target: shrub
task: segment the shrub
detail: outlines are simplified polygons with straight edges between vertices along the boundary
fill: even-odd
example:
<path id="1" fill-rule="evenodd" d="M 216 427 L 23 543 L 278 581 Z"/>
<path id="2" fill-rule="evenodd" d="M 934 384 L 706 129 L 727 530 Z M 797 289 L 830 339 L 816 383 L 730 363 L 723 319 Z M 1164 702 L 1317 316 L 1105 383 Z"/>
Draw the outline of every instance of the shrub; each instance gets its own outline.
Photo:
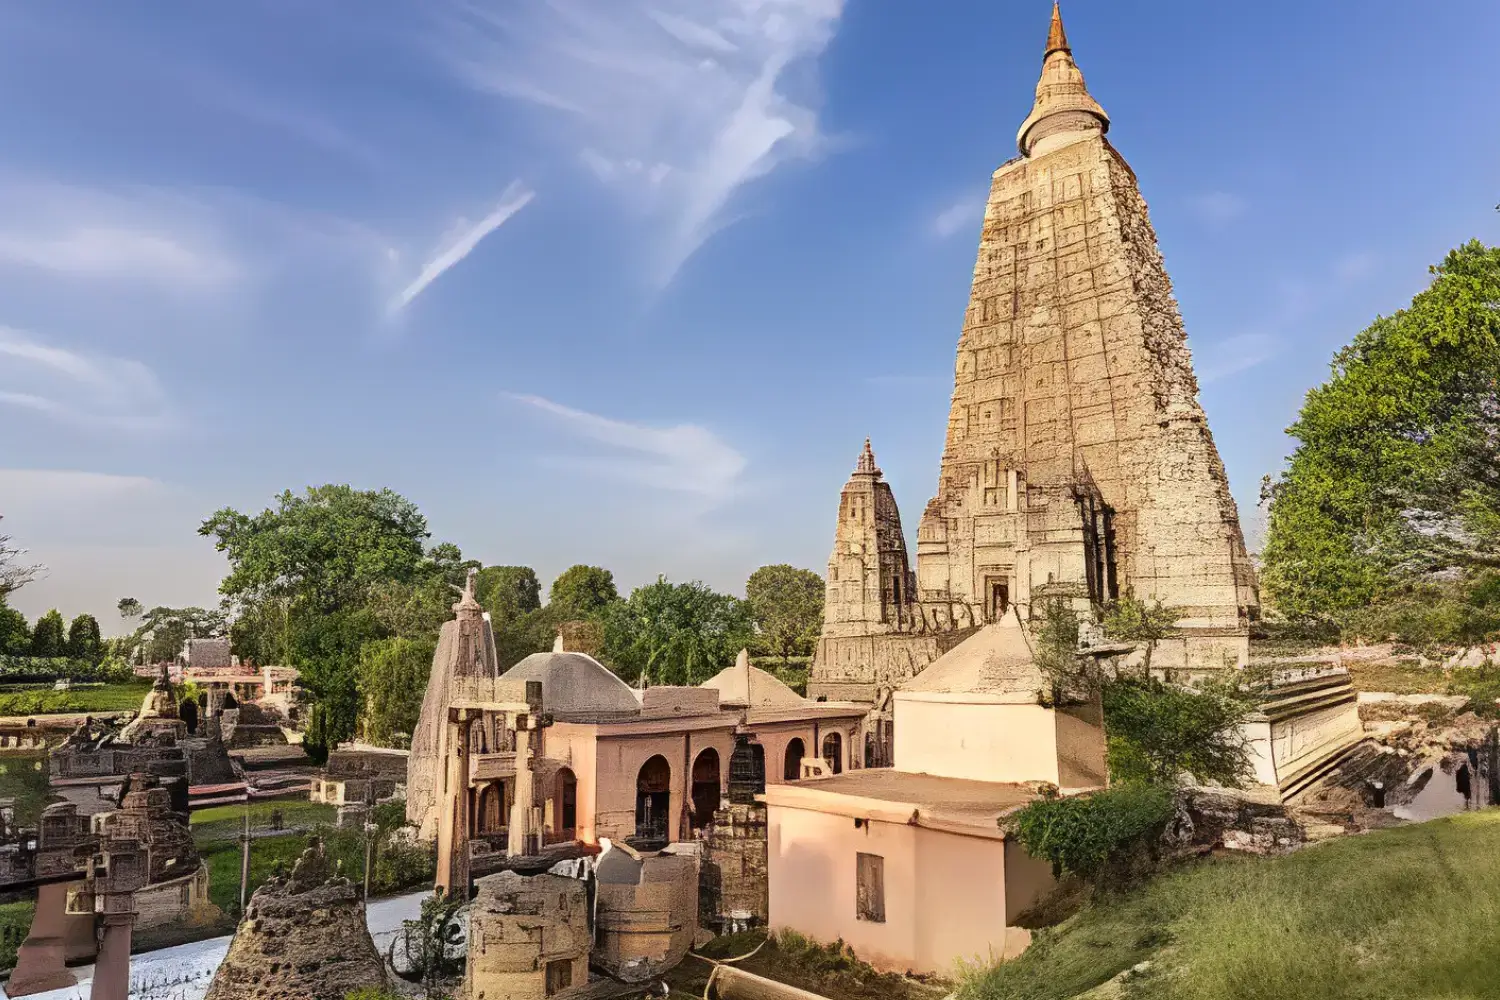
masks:
<path id="1" fill-rule="evenodd" d="M 1156 679 L 1132 678 L 1113 681 L 1105 686 L 1103 699 L 1111 779 L 1115 781 L 1137 781 L 1162 784 L 1174 783 L 1183 773 L 1199 780 L 1238 788 L 1250 772 L 1249 748 L 1238 726 L 1253 707 L 1251 700 L 1226 687 L 1195 691 L 1169 684 Z"/>
<path id="2" fill-rule="evenodd" d="M 1092 794 L 1066 798 L 1051 796 L 1038 799 L 1010 817 L 1009 830 L 1033 857 L 1051 862 L 1055 876 L 1072 874 L 1092 881 L 1108 870 L 1123 874 L 1142 851 L 1151 851 L 1173 815 L 1173 795 L 1169 788 L 1132 782 Z"/>

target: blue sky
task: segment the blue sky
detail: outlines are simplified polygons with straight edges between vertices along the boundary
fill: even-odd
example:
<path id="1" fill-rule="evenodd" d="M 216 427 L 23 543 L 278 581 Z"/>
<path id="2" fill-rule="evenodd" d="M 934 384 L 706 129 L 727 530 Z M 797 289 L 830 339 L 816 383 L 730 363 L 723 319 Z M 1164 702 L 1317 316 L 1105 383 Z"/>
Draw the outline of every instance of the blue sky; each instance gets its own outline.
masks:
<path id="1" fill-rule="evenodd" d="M 912 531 L 935 485 L 959 333 L 990 173 L 1010 156 L 1040 68 L 1050 3 L 1022 0 L 255 0 L 172 3 L 9 3 L 0 8 L 0 505 L 4 527 L 52 572 L 14 598 L 27 613 L 94 611 L 110 629 L 119 595 L 154 604 L 211 603 L 224 564 L 194 527 L 218 506 L 260 510 L 279 490 L 330 481 L 397 488 L 428 514 L 434 535 L 489 563 L 530 563 L 545 580 L 575 561 L 605 564 L 626 588 L 665 574 L 739 592 L 753 567 L 783 560 L 823 571 L 840 488 L 868 434 Z M 1074 52 L 1150 205 L 1194 349 L 1205 405 L 1253 540 L 1259 482 L 1292 448 L 1283 431 L 1339 344 L 1423 287 L 1427 266 L 1464 239 L 1500 240 L 1500 71 L 1493 54 L 1500 9 L 1492 0 L 1128 4 L 1071 0 L 1063 7 Z"/>

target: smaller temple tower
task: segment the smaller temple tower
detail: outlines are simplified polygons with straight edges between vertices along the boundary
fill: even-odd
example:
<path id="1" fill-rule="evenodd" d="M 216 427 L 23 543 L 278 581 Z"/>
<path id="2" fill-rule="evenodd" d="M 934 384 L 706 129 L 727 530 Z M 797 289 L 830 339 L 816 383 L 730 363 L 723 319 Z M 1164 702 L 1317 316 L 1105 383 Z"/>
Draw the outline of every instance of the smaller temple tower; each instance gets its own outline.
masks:
<path id="1" fill-rule="evenodd" d="M 882 693 L 915 674 L 938 654 L 937 646 L 915 604 L 915 576 L 909 558 L 896 501 L 889 485 L 883 480 L 868 439 L 854 469 L 841 494 L 833 548 L 828 565 L 824 622 L 809 682 L 808 696 L 815 699 L 849 700 L 873 704 L 881 699 Z"/>
<path id="2" fill-rule="evenodd" d="M 828 565 L 824 636 L 863 635 L 901 630 L 912 622 L 911 602 L 915 581 L 908 558 L 898 508 L 890 486 L 883 481 L 868 438 L 853 473 L 842 490 L 834 546 Z"/>

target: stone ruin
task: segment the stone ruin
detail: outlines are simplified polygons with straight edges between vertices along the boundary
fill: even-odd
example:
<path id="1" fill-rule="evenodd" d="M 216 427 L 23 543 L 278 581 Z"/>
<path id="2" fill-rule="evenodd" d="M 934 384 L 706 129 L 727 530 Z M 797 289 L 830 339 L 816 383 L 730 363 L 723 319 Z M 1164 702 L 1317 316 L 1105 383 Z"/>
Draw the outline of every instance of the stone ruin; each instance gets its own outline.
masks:
<path id="1" fill-rule="evenodd" d="M 255 892 L 236 931 L 226 957 L 214 977 L 205 1000 L 342 1000 L 349 992 L 364 987 L 387 987 L 386 967 L 369 934 L 359 891 L 346 879 L 336 875 L 320 841 L 314 840 L 299 858 L 289 878 L 270 880 Z"/>
<path id="2" fill-rule="evenodd" d="M 465 995 L 470 1000 L 536 1000 L 587 984 L 591 941 L 591 926 L 588 894 L 583 880 L 548 873 L 529 877 L 508 871 L 476 880 L 477 895 L 470 909 Z"/>
<path id="3" fill-rule="evenodd" d="M 599 857 L 595 869 L 598 884 L 595 919 L 597 931 L 593 959 L 595 966 L 626 983 L 640 983 L 655 980 L 678 964 L 692 946 L 698 931 L 699 893 L 699 860 L 688 845 L 673 845 L 659 852 L 638 852 L 623 844 L 610 844 Z"/>
<path id="4" fill-rule="evenodd" d="M 955 367 L 955 385 L 935 495 L 921 515 L 913 574 L 894 501 L 867 446 L 843 495 L 827 583 L 827 612 L 808 694 L 873 700 L 862 688 L 909 678 L 940 654 L 928 637 L 998 621 L 1012 604 L 1028 613 L 1043 600 L 1062 599 L 1083 612 L 1127 593 L 1182 609 L 1177 633 L 1155 651 L 1158 666 L 1216 669 L 1246 662 L 1249 622 L 1259 614 L 1256 583 L 1225 472 L 1202 409 L 1181 317 L 1134 172 L 1106 138 L 1110 118 L 1089 93 L 1055 10 L 1033 108 L 1017 135 L 1020 154 L 994 172 Z"/>

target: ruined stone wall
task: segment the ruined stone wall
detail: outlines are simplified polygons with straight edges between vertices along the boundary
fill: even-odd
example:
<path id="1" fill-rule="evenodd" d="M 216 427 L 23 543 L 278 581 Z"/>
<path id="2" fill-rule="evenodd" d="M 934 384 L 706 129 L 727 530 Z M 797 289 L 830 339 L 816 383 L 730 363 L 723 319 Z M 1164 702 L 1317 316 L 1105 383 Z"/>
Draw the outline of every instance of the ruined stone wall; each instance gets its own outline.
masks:
<path id="1" fill-rule="evenodd" d="M 477 896 L 470 910 L 464 996 L 472 1000 L 534 1000 L 586 985 L 591 941 L 586 889 L 580 880 L 549 874 L 527 877 L 511 872 L 504 872 L 476 881 Z"/>
<path id="2" fill-rule="evenodd" d="M 918 583 L 920 600 L 958 602 L 988 616 L 996 583 L 1008 586 L 1010 601 L 1027 605 L 1044 586 L 1082 587 L 1092 558 L 1075 495 L 1096 491 L 1108 509 L 1118 588 L 1185 608 L 1183 624 L 1217 633 L 1245 633 L 1245 615 L 1255 604 L 1253 580 L 1227 480 L 1199 405 L 1185 335 L 1145 207 L 1129 167 L 1096 131 L 1049 152 L 1002 165 L 993 180 L 956 367 L 955 388 L 937 494 L 919 528 Z"/>
<path id="3" fill-rule="evenodd" d="M 700 879 L 700 922 L 719 933 L 732 933 L 765 926 L 769 918 L 766 805 L 758 803 L 730 805 L 717 813 L 704 841 Z"/>

